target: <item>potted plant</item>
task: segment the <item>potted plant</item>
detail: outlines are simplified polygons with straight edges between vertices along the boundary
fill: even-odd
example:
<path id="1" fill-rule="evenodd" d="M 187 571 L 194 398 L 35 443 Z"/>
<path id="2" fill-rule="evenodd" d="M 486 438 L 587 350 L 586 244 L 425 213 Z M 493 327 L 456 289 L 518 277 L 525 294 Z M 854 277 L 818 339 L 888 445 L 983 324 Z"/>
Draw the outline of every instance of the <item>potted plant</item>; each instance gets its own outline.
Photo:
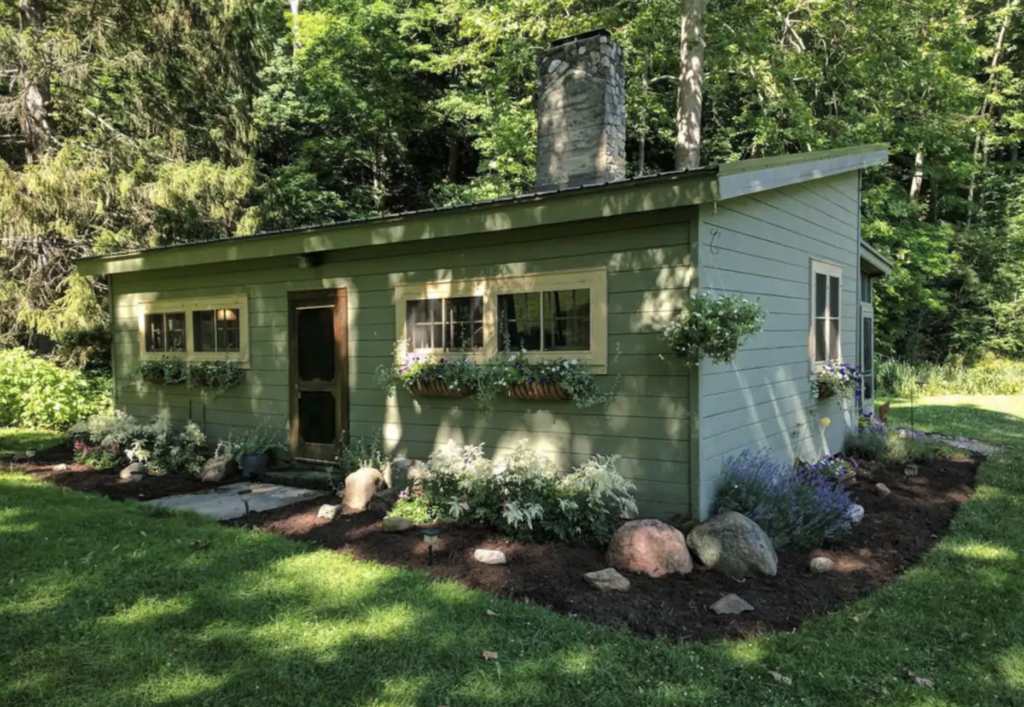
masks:
<path id="1" fill-rule="evenodd" d="M 859 388 L 860 374 L 858 368 L 850 364 L 834 361 L 825 364 L 813 379 L 812 386 L 817 398 L 822 400 L 834 397 L 846 398 Z"/>
<path id="2" fill-rule="evenodd" d="M 438 359 L 428 356 L 406 354 L 400 344 L 390 365 L 378 367 L 377 376 L 383 388 L 391 394 L 399 387 L 404 388 L 416 397 L 447 398 L 465 398 L 473 391 L 478 365 L 467 358 Z"/>
<path id="3" fill-rule="evenodd" d="M 270 454 L 278 450 L 285 450 L 286 446 L 279 441 L 280 426 L 263 423 L 247 431 L 236 440 L 231 438 L 224 444 L 236 460 L 241 470 L 243 478 L 251 478 L 259 476 L 267 470 L 270 460 Z"/>
<path id="4" fill-rule="evenodd" d="M 745 340 L 750 336 L 761 331 L 765 317 L 764 309 L 759 302 L 749 300 L 738 295 L 732 295 L 716 298 L 702 293 L 691 296 L 686 309 L 668 324 L 661 335 L 671 349 L 689 365 L 697 364 L 704 356 L 716 363 L 731 363 Z"/>
<path id="5" fill-rule="evenodd" d="M 575 401 L 579 409 L 606 403 L 613 395 L 599 389 L 595 378 L 585 363 L 578 360 L 561 359 L 541 361 L 531 361 L 525 351 L 508 356 L 505 366 L 506 395 L 514 399 L 534 401 Z"/>

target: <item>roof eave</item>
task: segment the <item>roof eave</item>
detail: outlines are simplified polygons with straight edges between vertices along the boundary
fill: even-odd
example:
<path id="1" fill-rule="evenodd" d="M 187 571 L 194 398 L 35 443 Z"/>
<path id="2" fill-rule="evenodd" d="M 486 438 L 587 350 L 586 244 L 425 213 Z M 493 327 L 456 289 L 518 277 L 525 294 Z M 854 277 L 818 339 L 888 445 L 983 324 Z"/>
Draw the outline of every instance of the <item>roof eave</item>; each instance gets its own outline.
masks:
<path id="1" fill-rule="evenodd" d="M 893 262 L 884 256 L 878 251 L 867 243 L 862 241 L 860 247 L 861 269 L 871 276 L 876 277 L 885 277 L 890 275 L 894 266 Z"/>

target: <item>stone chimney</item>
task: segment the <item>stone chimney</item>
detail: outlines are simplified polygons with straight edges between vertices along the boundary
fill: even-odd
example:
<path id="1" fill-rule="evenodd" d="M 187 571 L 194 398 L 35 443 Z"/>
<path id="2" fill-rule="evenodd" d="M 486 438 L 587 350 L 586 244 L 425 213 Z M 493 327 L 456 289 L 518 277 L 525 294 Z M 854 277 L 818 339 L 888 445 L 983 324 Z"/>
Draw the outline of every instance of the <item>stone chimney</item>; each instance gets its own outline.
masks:
<path id="1" fill-rule="evenodd" d="M 604 29 L 556 40 L 538 60 L 538 89 L 537 188 L 564 187 L 613 181 L 625 178 L 625 81 L 623 52 Z"/>

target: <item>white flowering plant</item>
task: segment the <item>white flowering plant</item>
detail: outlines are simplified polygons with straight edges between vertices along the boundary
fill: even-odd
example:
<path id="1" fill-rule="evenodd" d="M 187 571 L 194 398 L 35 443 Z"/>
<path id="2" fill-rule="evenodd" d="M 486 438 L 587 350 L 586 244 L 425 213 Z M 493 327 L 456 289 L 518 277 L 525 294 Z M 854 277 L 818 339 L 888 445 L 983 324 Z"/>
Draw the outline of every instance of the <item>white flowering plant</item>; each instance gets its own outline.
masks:
<path id="1" fill-rule="evenodd" d="M 615 457 L 595 456 L 569 473 L 561 472 L 549 457 L 522 442 L 498 465 L 487 459 L 480 445 L 461 446 L 451 441 L 430 456 L 424 476 L 404 494 L 415 503 L 416 512 L 430 518 L 492 528 L 517 539 L 532 541 L 557 540 L 605 545 L 623 519 L 635 515 L 634 485 L 617 473 Z M 392 510 L 392 515 L 407 515 L 410 510 L 404 507 Z"/>
<path id="2" fill-rule="evenodd" d="M 663 330 L 662 337 L 673 351 L 692 365 L 706 357 L 717 363 L 731 363 L 746 339 L 762 330 L 766 314 L 761 304 L 736 295 L 717 297 L 702 293 L 690 297 L 686 310 L 673 319 Z"/>

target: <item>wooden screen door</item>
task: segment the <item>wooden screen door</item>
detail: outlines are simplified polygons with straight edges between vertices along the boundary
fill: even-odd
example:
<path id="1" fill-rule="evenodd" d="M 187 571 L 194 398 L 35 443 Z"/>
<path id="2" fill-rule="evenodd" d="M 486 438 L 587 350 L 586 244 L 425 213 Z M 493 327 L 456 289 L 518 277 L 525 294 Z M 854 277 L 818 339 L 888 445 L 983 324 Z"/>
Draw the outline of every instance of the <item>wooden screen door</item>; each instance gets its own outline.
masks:
<path id="1" fill-rule="evenodd" d="M 874 360 L 874 319 L 873 308 L 871 304 L 863 303 L 861 307 L 861 390 L 862 413 L 874 413 L 874 395 L 875 383 Z"/>
<path id="2" fill-rule="evenodd" d="M 294 458 L 324 461 L 334 460 L 337 445 L 348 433 L 348 332 L 347 291 L 343 289 L 289 293 L 290 452 Z"/>

